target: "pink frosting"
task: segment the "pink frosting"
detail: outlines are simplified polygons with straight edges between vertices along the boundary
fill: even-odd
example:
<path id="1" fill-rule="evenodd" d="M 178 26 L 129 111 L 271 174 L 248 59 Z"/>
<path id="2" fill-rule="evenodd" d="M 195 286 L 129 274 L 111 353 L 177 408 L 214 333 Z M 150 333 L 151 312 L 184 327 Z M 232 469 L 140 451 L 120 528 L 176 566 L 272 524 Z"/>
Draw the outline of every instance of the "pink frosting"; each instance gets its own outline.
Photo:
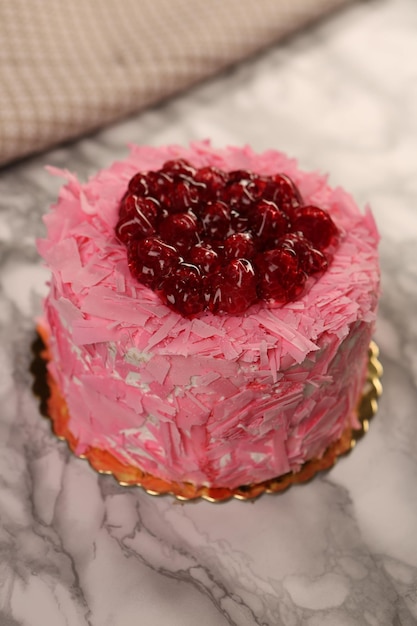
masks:
<path id="1" fill-rule="evenodd" d="M 319 457 L 349 424 L 355 425 L 355 408 L 364 380 L 369 342 L 373 331 L 379 291 L 378 233 L 369 209 L 363 215 L 349 195 L 340 188 L 330 189 L 324 176 L 300 172 L 295 161 L 274 150 L 255 155 L 250 148 L 214 150 L 207 141 L 185 148 L 177 146 L 158 148 L 133 146 L 129 158 L 99 173 L 83 186 L 71 173 L 52 170 L 54 174 L 63 175 L 68 181 L 51 212 L 46 216 L 47 238 L 39 242 L 39 250 L 52 272 L 50 292 L 45 302 L 45 320 L 51 336 L 53 360 L 49 366 L 67 401 L 70 413 L 70 429 L 77 439 L 79 454 L 91 445 L 111 452 L 123 463 L 134 465 L 161 478 L 204 485 L 230 487 L 261 481 L 296 470 L 308 459 Z M 116 240 L 114 232 L 119 202 L 133 173 L 158 168 L 168 159 L 183 156 L 199 167 L 210 163 L 226 170 L 247 169 L 263 174 L 285 172 L 297 183 L 306 202 L 326 208 L 344 235 L 329 270 L 315 283 L 302 299 L 284 306 L 255 304 L 242 316 L 215 316 L 206 311 L 191 321 L 166 307 L 154 292 L 137 282 L 128 271 L 125 247 Z"/>

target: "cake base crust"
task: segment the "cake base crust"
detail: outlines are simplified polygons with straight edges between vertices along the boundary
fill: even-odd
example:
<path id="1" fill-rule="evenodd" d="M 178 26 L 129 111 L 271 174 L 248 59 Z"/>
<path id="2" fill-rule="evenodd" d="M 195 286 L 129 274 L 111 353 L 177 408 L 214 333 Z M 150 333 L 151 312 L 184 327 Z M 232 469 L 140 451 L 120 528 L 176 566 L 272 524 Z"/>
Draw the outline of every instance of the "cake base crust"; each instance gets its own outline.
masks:
<path id="1" fill-rule="evenodd" d="M 37 338 L 33 345 L 34 356 L 31 369 L 35 379 L 33 388 L 35 394 L 39 397 L 41 413 L 50 420 L 54 434 L 60 439 L 66 441 L 71 451 L 80 458 L 87 460 L 93 469 L 102 474 L 110 474 L 123 486 L 141 486 L 149 495 L 172 495 L 182 501 L 194 500 L 200 498 L 210 502 L 221 502 L 234 498 L 240 500 L 252 500 L 264 493 L 277 493 L 285 490 L 292 485 L 307 482 L 319 472 L 331 468 L 339 457 L 351 451 L 356 443 L 369 429 L 369 420 L 375 415 L 382 390 L 381 379 L 382 367 L 378 359 L 379 350 L 375 342 L 370 343 L 368 366 L 366 381 L 357 405 L 357 413 L 360 429 L 346 428 L 340 438 L 327 449 L 321 458 L 311 460 L 305 463 L 298 472 L 291 473 L 259 483 L 241 486 L 235 489 L 223 488 L 201 487 L 188 483 L 169 482 L 143 472 L 138 468 L 121 464 L 110 452 L 91 447 L 82 455 L 75 453 L 77 440 L 68 428 L 69 416 L 68 408 L 55 380 L 47 371 L 47 364 L 51 357 L 49 349 L 47 331 L 39 325 Z"/>

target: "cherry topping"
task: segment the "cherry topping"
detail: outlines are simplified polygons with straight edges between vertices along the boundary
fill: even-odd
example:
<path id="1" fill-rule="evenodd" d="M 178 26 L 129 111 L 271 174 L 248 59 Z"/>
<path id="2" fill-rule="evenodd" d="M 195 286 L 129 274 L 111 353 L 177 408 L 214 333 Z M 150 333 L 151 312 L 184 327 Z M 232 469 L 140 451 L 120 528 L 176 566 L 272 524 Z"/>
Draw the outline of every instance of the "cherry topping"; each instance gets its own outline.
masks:
<path id="1" fill-rule="evenodd" d="M 216 271 L 220 268 L 220 259 L 218 253 L 208 245 L 199 244 L 190 249 L 189 255 L 189 259 L 192 264 L 199 266 L 202 272 L 207 275 L 212 273 Z"/>
<path id="2" fill-rule="evenodd" d="M 148 179 L 146 175 L 140 172 L 133 176 L 128 185 L 128 189 L 130 193 L 135 194 L 139 196 L 148 194 L 149 188 Z"/>
<path id="3" fill-rule="evenodd" d="M 256 289 L 257 283 L 254 268 L 250 261 L 243 258 L 231 260 L 224 271 L 226 297 L 225 300 L 225 311 L 232 314 L 239 314 L 244 311 L 257 300 L 257 293 Z"/>
<path id="4" fill-rule="evenodd" d="M 177 265 L 179 259 L 176 249 L 155 237 L 151 237 L 139 240 L 133 239 L 128 246 L 128 263 L 131 271 L 138 281 L 152 288 L 156 288 L 164 277 L 168 276 L 173 268 Z"/>
<path id="5" fill-rule="evenodd" d="M 299 260 L 300 265 L 305 272 L 310 275 L 326 271 L 328 265 L 328 261 L 325 255 L 321 252 L 313 247 L 313 245 L 301 232 L 289 233 L 278 242 L 284 248 L 294 250 Z"/>
<path id="6" fill-rule="evenodd" d="M 266 300 L 272 300 L 280 302 L 285 302 L 295 299 L 302 293 L 307 276 L 300 266 L 298 259 L 294 250 L 283 247 L 279 247 L 262 253 L 256 258 L 256 265 L 261 277 L 259 285 L 259 290 L 262 298 Z"/>
<path id="7" fill-rule="evenodd" d="M 313 244 L 318 250 L 323 250 L 327 247 L 337 238 L 338 232 L 336 227 L 330 216 L 324 211 L 317 207 L 308 205 L 295 210 L 294 215 L 293 230 L 302 232 Z"/>
<path id="8" fill-rule="evenodd" d="M 170 202 L 170 207 L 172 212 L 181 212 L 195 207 L 199 201 L 199 195 L 198 188 L 189 182 L 184 180 L 179 180 L 173 187 Z"/>
<path id="9" fill-rule="evenodd" d="M 194 214 L 182 212 L 168 215 L 159 225 L 159 236 L 167 243 L 176 247 L 178 251 L 183 252 L 190 248 L 198 242 L 197 227 L 197 220 Z"/>
<path id="10" fill-rule="evenodd" d="M 239 182 L 233 182 L 225 188 L 224 195 L 226 201 L 229 206 L 239 212 L 244 213 L 254 204 L 254 198 L 248 190 L 246 183 L 249 181 L 241 181 Z"/>
<path id="11" fill-rule="evenodd" d="M 150 172 L 147 174 L 148 186 L 148 195 L 158 200 L 165 210 L 170 210 L 171 206 L 171 197 L 174 186 L 174 181 L 173 177 L 161 171 L 159 172 Z"/>
<path id="12" fill-rule="evenodd" d="M 266 200 L 261 200 L 256 204 L 249 221 L 253 234 L 269 247 L 273 247 L 277 241 L 289 228 L 290 223 L 286 214 L 279 210 L 277 206 L 274 202 Z"/>
<path id="13" fill-rule="evenodd" d="M 161 171 L 169 175 L 190 177 L 191 178 L 196 175 L 196 170 L 186 159 L 177 159 L 166 161 L 161 169 Z"/>
<path id="14" fill-rule="evenodd" d="M 207 166 L 197 170 L 194 179 L 199 185 L 200 199 L 203 201 L 212 201 L 217 199 L 217 196 L 225 186 L 226 178 L 226 174 L 214 167 Z"/>
<path id="15" fill-rule="evenodd" d="M 201 215 L 202 226 L 206 237 L 210 240 L 215 240 L 224 239 L 229 230 L 230 224 L 230 211 L 228 207 L 224 202 L 216 201 L 217 202 L 207 204 L 204 209 Z"/>
<path id="16" fill-rule="evenodd" d="M 243 259 L 234 259 L 225 266 L 222 272 L 214 276 L 209 286 L 209 293 L 208 297 L 209 305 L 209 309 L 214 313 L 221 313 L 238 314 L 242 313 L 257 300 L 257 281 L 254 268 L 250 261 Z"/>
<path id="17" fill-rule="evenodd" d="M 270 199 L 277 203 L 277 206 L 286 213 L 290 217 L 292 217 L 294 210 L 302 204 L 301 194 L 296 186 L 290 178 L 284 174 L 276 174 L 271 177 L 264 194 L 265 199 Z"/>
<path id="18" fill-rule="evenodd" d="M 207 309 L 216 314 L 240 315 L 258 301 L 285 303 L 301 297 L 313 277 L 317 280 L 327 269 L 339 241 L 339 231 L 328 213 L 319 207 L 304 204 L 301 194 L 292 180 L 284 174 L 262 176 L 243 169 L 227 173 L 211 166 L 196 167 L 184 159 L 174 159 L 166 162 L 158 171 L 139 172 L 133 176 L 120 203 L 118 221 L 115 228 L 116 235 L 127 247 L 128 265 L 135 278 L 158 293 L 163 302 L 185 316 L 194 316 Z"/>
<path id="19" fill-rule="evenodd" d="M 301 260 L 301 263 L 304 270 L 308 275 L 323 273 L 327 270 L 329 263 L 325 255 L 320 251 L 312 247 L 303 257 Z"/>
<path id="20" fill-rule="evenodd" d="M 258 201 L 262 199 L 266 199 L 264 196 L 268 186 L 268 179 L 261 177 L 256 177 L 249 181 L 245 188 L 247 192 L 254 201 Z"/>
<path id="21" fill-rule="evenodd" d="M 224 255 L 227 260 L 242 258 L 248 259 L 252 259 L 255 253 L 255 245 L 252 237 L 250 233 L 246 233 L 238 232 L 240 233 L 235 233 L 226 238 L 224 245 Z"/>
<path id="22" fill-rule="evenodd" d="M 120 217 L 116 227 L 116 233 L 118 237 L 123 243 L 127 244 L 132 237 L 145 237 L 155 233 L 155 226 L 158 215 L 158 203 L 154 200 L 150 198 L 137 197 L 136 195 L 128 194 L 122 201 L 120 211 Z"/>
<path id="23" fill-rule="evenodd" d="M 161 282 L 160 289 L 160 294 L 164 302 L 186 316 L 194 315 L 202 311 L 205 306 L 203 291 L 203 287 L 200 270 L 195 265 L 184 263 L 179 263 L 177 267 Z"/>

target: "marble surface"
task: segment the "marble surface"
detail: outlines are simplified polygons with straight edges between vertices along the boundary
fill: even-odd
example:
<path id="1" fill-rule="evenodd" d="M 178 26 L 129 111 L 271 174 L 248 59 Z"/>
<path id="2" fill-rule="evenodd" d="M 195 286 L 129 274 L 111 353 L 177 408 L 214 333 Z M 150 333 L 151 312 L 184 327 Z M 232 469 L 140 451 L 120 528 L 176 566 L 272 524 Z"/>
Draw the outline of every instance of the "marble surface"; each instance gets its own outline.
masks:
<path id="1" fill-rule="evenodd" d="M 221 76 L 147 112 L 90 137 L 0 171 L 0 626 L 134 626 L 141 624 L 180 626 L 260 625 L 265 626 L 410 626 L 417 623 L 417 263 L 417 185 L 415 171 L 417 156 L 417 6 L 415 0 L 377 0 L 353 4 L 315 26 Z M 251 143 L 256 149 L 276 147 L 298 157 L 302 166 L 331 172 L 331 182 L 347 187 L 362 205 L 370 201 L 382 235 L 383 294 L 376 337 L 385 369 L 383 399 L 368 434 L 351 454 L 307 485 L 294 487 L 280 496 L 265 496 L 252 503 L 230 502 L 219 506 L 203 502 L 182 504 L 168 497 L 154 498 L 135 488 L 123 489 L 110 477 L 98 477 L 84 461 L 73 458 L 64 445 L 52 436 L 48 422 L 41 417 L 31 387 L 29 348 L 47 277 L 36 252 L 34 239 L 43 233 L 41 216 L 54 199 L 60 182 L 45 173 L 45 163 L 72 169 L 82 178 L 127 154 L 126 143 L 179 143 L 210 136 L 215 145 Z"/>

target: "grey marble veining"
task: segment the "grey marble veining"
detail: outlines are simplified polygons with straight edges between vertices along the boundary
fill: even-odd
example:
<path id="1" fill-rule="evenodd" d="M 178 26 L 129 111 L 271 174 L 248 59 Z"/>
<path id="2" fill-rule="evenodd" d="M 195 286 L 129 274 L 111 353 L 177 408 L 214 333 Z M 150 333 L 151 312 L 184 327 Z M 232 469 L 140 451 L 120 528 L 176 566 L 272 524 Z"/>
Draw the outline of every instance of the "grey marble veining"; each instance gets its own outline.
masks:
<path id="1" fill-rule="evenodd" d="M 414 0 L 377 0 L 355 4 L 296 37 L 202 86 L 103 132 L 6 168 L 0 174 L 0 626 L 135 626 L 142 624 L 178 626 L 300 626 L 411 626 L 417 623 L 417 244 L 417 5 Z M 47 278 L 35 248 L 35 239 L 43 234 L 42 215 L 56 195 L 60 182 L 43 170 L 46 163 L 72 170 L 83 178 L 127 154 L 126 143 L 182 143 L 209 136 L 215 145 L 251 143 L 256 149 L 276 147 L 298 157 L 303 167 L 331 172 L 331 182 L 348 188 L 362 205 L 370 202 L 380 229 L 383 288 L 377 334 L 385 370 L 383 399 L 369 432 L 349 456 L 305 486 L 296 486 L 280 496 L 265 496 L 253 503 L 231 502 L 217 506 L 205 502 L 181 504 L 170 498 L 152 498 L 138 489 L 123 489 L 109 477 L 100 477 L 51 435 L 49 423 L 41 417 L 31 390 L 29 349 Z"/>

